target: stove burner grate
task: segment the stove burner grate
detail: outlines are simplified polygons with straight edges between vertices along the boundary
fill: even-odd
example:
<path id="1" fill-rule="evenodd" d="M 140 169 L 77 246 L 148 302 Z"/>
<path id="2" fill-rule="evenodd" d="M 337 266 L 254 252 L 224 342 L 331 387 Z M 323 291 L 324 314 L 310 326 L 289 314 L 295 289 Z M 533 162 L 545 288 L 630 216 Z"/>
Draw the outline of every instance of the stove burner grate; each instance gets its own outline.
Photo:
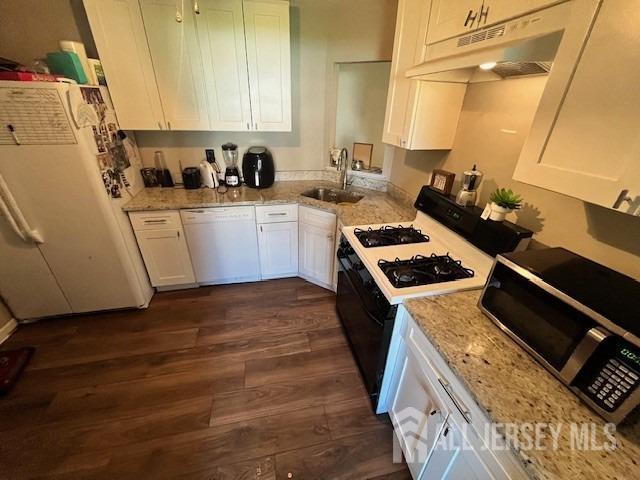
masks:
<path id="1" fill-rule="evenodd" d="M 402 288 L 425 285 L 444 282 L 473 277 L 474 271 L 462 266 L 461 262 L 453 259 L 448 254 L 440 256 L 433 254 L 430 256 L 417 255 L 407 260 L 401 260 L 397 258 L 393 261 L 379 260 L 377 264 L 395 288 Z"/>
<path id="2" fill-rule="evenodd" d="M 415 228 L 411 225 L 408 227 L 399 226 L 395 227 L 388 225 L 375 230 L 370 227 L 366 230 L 355 228 L 354 233 L 362 245 L 367 248 L 418 243 L 428 242 L 430 240 L 428 235 L 423 234 L 420 230 Z"/>

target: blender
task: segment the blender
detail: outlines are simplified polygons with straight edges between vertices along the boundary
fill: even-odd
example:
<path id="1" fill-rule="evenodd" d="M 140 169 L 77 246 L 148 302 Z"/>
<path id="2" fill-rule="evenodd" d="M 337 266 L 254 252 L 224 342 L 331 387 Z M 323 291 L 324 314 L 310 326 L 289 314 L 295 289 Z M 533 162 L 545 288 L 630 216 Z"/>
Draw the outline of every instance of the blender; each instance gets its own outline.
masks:
<path id="1" fill-rule="evenodd" d="M 476 170 L 476 165 L 474 165 L 472 169 L 464 172 L 462 178 L 462 188 L 458 193 L 456 197 L 456 203 L 461 206 L 475 206 L 477 199 L 477 191 L 483 175 L 480 171 Z"/>
<path id="2" fill-rule="evenodd" d="M 223 159 L 226 167 L 225 176 L 225 182 L 228 187 L 236 187 L 240 186 L 240 173 L 237 165 L 238 157 L 238 146 L 232 143 L 227 143 L 222 145 Z"/>

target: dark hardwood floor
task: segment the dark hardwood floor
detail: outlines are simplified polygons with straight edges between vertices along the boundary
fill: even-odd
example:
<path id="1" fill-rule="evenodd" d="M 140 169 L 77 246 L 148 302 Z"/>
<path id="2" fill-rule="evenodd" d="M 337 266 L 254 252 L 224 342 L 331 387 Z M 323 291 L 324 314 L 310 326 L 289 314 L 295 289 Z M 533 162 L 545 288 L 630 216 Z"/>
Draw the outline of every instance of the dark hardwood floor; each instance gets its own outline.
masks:
<path id="1" fill-rule="evenodd" d="M 147 310 L 115 312 L 44 321 L 22 327 L 0 348 L 6 350 L 32 344 L 38 349 L 15 389 L 0 400 L 0 478 L 71 478 L 138 479 L 148 478 L 243 479 L 327 479 L 410 479 L 406 466 L 392 462 L 392 430 L 389 420 L 374 416 L 335 312 L 334 294 L 299 279 L 286 279 L 267 282 L 202 288 L 156 295 Z"/>

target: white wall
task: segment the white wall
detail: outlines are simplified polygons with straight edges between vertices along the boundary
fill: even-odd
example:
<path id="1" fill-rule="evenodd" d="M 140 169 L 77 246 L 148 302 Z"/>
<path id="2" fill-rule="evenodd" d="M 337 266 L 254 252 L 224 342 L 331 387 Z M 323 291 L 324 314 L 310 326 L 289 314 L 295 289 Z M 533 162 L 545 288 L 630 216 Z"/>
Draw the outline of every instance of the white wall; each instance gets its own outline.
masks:
<path id="1" fill-rule="evenodd" d="M 278 171 L 307 170 L 323 170 L 328 163 L 329 140 L 335 133 L 335 111 L 337 80 L 334 70 L 336 62 L 367 61 L 391 61 L 397 0 L 292 0 L 290 12 L 291 18 L 291 36 L 293 129 L 292 133 L 218 132 L 135 132 L 144 163 L 152 166 L 154 150 L 163 150 L 170 168 L 177 174 L 179 160 L 184 166 L 197 165 L 204 156 L 204 148 L 215 148 L 216 158 L 221 159 L 221 145 L 229 141 L 238 144 L 241 156 L 248 147 L 254 145 L 265 145 L 273 154 Z"/>
<path id="2" fill-rule="evenodd" d="M 479 193 L 479 205 L 485 205 L 490 193 L 497 187 L 511 188 L 524 197 L 524 208 L 510 215 L 509 219 L 535 232 L 535 240 L 549 246 L 562 246 L 640 280 L 640 219 L 626 215 L 553 192 L 514 181 L 512 175 L 546 82 L 546 76 L 469 85 L 465 99 L 452 152 L 406 152 L 397 148 L 390 181 L 413 195 L 417 195 L 420 187 L 428 182 L 432 168 L 442 168 L 457 174 L 454 194 L 458 188 L 461 173 L 475 164 L 485 174 Z"/>
<path id="3" fill-rule="evenodd" d="M 339 69 L 335 146 L 339 148 L 346 147 L 350 154 L 349 158 L 353 158 L 353 142 L 373 144 L 372 159 L 372 166 L 382 168 L 383 164 L 385 144 L 382 143 L 382 137 L 386 104 L 386 94 L 388 89 L 390 70 L 390 62 L 357 63 L 340 64 Z"/>

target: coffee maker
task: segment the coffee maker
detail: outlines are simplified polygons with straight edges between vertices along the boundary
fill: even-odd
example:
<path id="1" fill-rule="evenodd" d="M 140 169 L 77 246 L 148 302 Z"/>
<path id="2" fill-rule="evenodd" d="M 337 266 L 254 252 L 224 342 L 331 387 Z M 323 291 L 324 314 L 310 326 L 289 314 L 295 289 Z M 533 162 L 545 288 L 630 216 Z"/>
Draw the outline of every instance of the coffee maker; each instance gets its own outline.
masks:
<path id="1" fill-rule="evenodd" d="M 480 171 L 476 170 L 476 165 L 474 165 L 472 169 L 464 172 L 462 178 L 462 188 L 458 193 L 456 197 L 456 203 L 461 206 L 475 206 L 477 199 L 477 191 L 483 175 Z"/>

